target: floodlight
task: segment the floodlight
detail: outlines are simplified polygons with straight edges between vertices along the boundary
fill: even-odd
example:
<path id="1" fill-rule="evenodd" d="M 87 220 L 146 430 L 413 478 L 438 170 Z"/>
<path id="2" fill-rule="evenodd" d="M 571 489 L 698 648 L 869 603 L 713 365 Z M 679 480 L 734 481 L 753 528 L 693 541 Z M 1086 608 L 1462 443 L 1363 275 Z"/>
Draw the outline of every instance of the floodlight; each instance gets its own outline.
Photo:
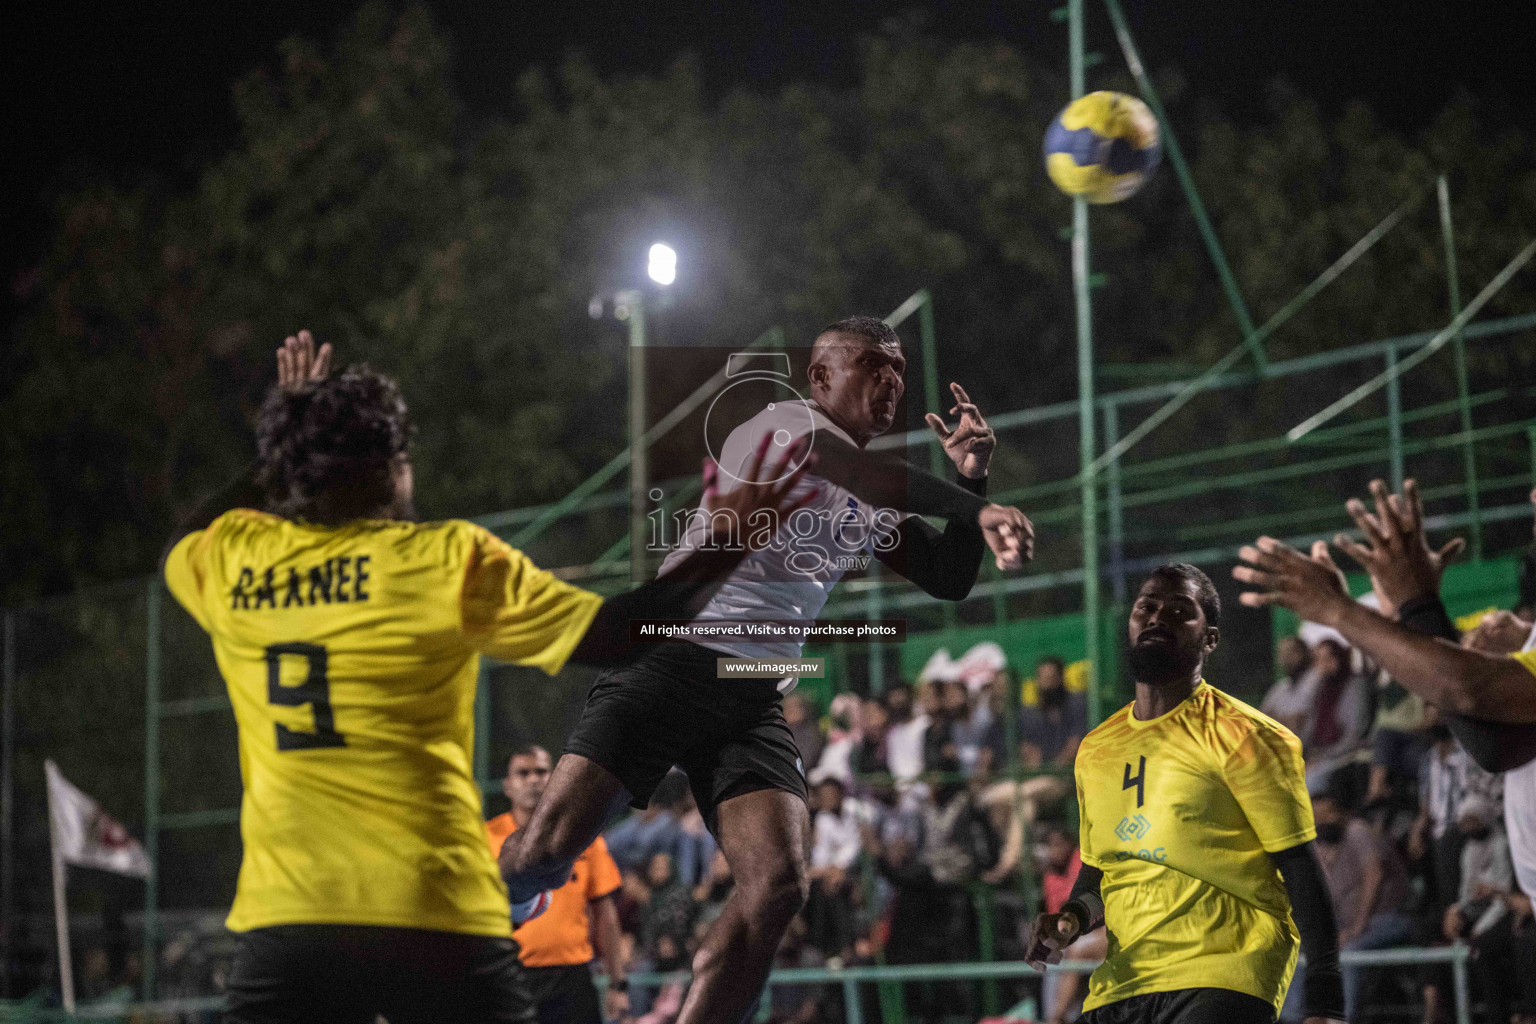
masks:
<path id="1" fill-rule="evenodd" d="M 656 283 L 664 286 L 672 284 L 676 280 L 677 254 L 671 247 L 661 242 L 651 245 L 649 252 L 648 275 Z"/>

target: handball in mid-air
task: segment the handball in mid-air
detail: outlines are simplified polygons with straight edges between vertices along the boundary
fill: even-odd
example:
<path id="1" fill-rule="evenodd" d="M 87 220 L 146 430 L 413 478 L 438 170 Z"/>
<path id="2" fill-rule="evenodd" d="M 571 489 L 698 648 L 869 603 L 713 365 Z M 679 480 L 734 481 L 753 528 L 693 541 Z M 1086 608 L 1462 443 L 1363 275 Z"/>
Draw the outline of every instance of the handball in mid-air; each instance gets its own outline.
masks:
<path id="1" fill-rule="evenodd" d="M 1074 100 L 1059 113 L 1045 133 L 1043 148 L 1045 165 L 1050 178 L 1064 193 L 1097 204 L 1120 202 L 1135 193 L 1152 174 L 1161 158 L 1160 134 L 1157 120 L 1147 106 L 1135 97 L 1111 91 L 1095 91 Z"/>

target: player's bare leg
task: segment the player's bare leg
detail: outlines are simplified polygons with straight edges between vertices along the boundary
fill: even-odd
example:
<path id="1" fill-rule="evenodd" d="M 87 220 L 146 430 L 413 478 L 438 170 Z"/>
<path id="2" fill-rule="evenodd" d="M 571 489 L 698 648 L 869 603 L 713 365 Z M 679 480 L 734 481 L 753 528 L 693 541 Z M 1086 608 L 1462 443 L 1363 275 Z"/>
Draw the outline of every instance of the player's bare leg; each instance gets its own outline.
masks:
<path id="1" fill-rule="evenodd" d="M 778 946 L 789 923 L 807 900 L 810 824 L 807 806 L 798 796 L 768 788 L 729 799 L 718 806 L 718 840 L 737 882 L 724 908 L 706 936 L 693 961 L 694 978 L 676 1024 L 736 1024 L 762 990 Z"/>
<path id="2" fill-rule="evenodd" d="M 559 758 L 544 794 L 527 825 L 509 835 L 499 855 L 499 865 L 513 903 L 525 902 L 544 890 L 558 887 L 569 875 L 573 861 L 595 840 L 611 816 L 615 801 L 626 791 L 618 778 L 592 760 L 569 752 Z"/>

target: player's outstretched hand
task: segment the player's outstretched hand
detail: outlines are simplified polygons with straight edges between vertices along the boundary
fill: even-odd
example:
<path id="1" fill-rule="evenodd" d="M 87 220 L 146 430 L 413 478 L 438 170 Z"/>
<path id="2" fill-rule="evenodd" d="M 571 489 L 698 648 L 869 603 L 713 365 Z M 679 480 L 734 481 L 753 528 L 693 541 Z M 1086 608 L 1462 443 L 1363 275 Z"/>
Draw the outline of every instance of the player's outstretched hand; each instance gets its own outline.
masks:
<path id="1" fill-rule="evenodd" d="M 1383 480 L 1375 479 L 1369 485 L 1377 509 L 1373 515 L 1359 499 L 1349 499 L 1345 508 L 1365 537 L 1363 545 L 1340 533 L 1334 543 L 1369 572 L 1382 615 L 1393 618 L 1398 608 L 1413 598 L 1438 594 L 1445 565 L 1464 549 L 1466 543 L 1460 538 L 1452 539 L 1436 551 L 1429 547 L 1423 525 L 1422 501 L 1415 480 L 1406 480 L 1402 495 L 1391 494 Z"/>
<path id="2" fill-rule="evenodd" d="M 978 515 L 978 524 L 982 530 L 985 541 L 994 554 L 998 569 L 1005 570 L 1017 569 L 1033 558 L 1034 530 L 1031 521 L 1017 508 L 988 503 Z"/>
<path id="3" fill-rule="evenodd" d="M 300 330 L 296 336 L 289 336 L 277 351 L 279 386 L 288 391 L 296 391 L 306 383 L 323 380 L 330 372 L 333 351 L 330 343 L 325 343 L 316 351 L 312 334 L 307 330 Z"/>
<path id="4" fill-rule="evenodd" d="M 1275 538 L 1262 536 L 1254 544 L 1241 547 L 1238 557 L 1247 564 L 1233 568 L 1233 577 L 1261 589 L 1239 595 L 1241 604 L 1253 607 L 1277 604 L 1296 613 L 1304 619 L 1333 626 L 1343 610 L 1352 604 L 1342 574 L 1329 556 L 1325 543 L 1314 544 L 1312 558 L 1304 555 Z"/>
<path id="5" fill-rule="evenodd" d="M 1054 914 L 1041 914 L 1027 927 L 1024 939 L 1024 961 L 1042 972 L 1047 965 L 1060 963 L 1063 958 L 1065 949 L 1079 937 L 1080 925 L 1076 915 L 1070 912 Z"/>
<path id="6" fill-rule="evenodd" d="M 952 431 L 936 413 L 930 412 L 925 415 L 925 420 L 942 442 L 945 452 L 963 476 L 975 479 L 985 476 L 996 444 L 995 434 L 960 384 L 952 381 L 950 388 L 957 404 L 948 411 L 950 415 L 959 415 L 960 419 Z"/>
<path id="7" fill-rule="evenodd" d="M 817 456 L 809 452 L 809 440 L 804 438 L 788 446 L 772 466 L 765 467 L 773 435 L 765 435 L 742 476 L 733 488 L 722 491 L 719 477 L 720 469 L 713 459 L 705 459 L 703 466 L 703 503 L 713 541 L 721 545 L 741 545 L 747 551 L 765 546 L 777 529 L 762 529 L 764 525 L 784 522 L 797 510 L 815 499 L 820 490 L 813 487 L 797 498 L 791 494 L 807 470 L 815 465 Z"/>

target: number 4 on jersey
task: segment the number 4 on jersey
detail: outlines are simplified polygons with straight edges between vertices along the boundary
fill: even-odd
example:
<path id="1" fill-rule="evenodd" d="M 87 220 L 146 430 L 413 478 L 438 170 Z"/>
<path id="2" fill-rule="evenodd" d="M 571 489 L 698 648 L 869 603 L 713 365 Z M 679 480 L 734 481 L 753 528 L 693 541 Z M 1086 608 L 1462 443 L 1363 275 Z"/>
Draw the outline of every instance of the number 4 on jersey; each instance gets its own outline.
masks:
<path id="1" fill-rule="evenodd" d="M 1144 798 L 1144 782 L 1146 762 L 1145 755 L 1140 755 L 1137 774 L 1132 776 L 1130 762 L 1125 763 L 1122 789 L 1127 790 L 1135 786 L 1137 793 L 1137 799 L 1136 806 L 1139 808 L 1143 806 Z"/>

